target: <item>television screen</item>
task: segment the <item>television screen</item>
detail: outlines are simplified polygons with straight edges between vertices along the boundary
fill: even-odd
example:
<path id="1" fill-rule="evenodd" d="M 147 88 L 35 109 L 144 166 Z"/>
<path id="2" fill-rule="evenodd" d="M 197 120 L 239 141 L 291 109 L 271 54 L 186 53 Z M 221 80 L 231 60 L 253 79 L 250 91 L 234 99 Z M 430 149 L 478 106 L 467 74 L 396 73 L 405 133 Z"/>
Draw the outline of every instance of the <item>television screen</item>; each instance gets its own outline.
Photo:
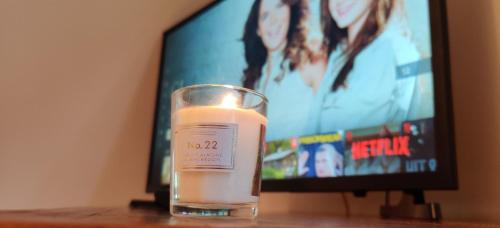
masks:
<path id="1" fill-rule="evenodd" d="M 153 148 L 155 154 L 161 154 L 162 163 L 161 184 L 168 184 L 170 168 L 170 97 L 173 91 L 179 88 L 195 84 L 229 84 L 253 89 L 268 97 L 268 123 L 266 135 L 266 150 L 263 160 L 263 180 L 311 179 L 401 174 L 432 173 L 439 170 L 436 153 L 435 136 L 435 98 L 430 13 L 429 1 L 419 0 L 256 0 L 252 1 L 223 1 L 215 4 L 165 34 L 161 78 L 159 89 Z"/>

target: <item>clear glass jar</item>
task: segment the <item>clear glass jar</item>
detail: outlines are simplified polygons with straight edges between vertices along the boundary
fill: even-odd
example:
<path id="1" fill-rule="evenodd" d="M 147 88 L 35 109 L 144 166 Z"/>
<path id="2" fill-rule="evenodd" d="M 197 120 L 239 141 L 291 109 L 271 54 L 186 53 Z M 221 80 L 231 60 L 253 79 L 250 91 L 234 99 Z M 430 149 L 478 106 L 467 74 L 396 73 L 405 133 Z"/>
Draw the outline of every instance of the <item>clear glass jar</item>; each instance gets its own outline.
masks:
<path id="1" fill-rule="evenodd" d="M 171 149 L 172 153 L 171 166 L 172 170 L 170 208 L 171 214 L 175 216 L 193 216 L 242 217 L 252 218 L 256 216 L 260 190 L 262 161 L 265 139 L 267 99 L 262 95 L 252 90 L 239 87 L 224 85 L 194 85 L 176 90 L 172 95 L 172 140 Z"/>

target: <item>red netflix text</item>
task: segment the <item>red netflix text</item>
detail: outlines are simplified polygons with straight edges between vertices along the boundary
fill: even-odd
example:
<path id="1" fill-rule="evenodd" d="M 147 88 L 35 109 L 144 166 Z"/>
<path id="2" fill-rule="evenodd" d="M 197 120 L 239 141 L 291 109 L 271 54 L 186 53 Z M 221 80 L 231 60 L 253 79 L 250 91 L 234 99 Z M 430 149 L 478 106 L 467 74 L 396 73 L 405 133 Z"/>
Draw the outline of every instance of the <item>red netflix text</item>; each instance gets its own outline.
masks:
<path id="1" fill-rule="evenodd" d="M 383 138 L 366 140 L 353 142 L 351 147 L 352 155 L 352 160 L 365 159 L 371 157 L 376 157 L 384 155 L 387 156 L 402 156 L 400 155 L 410 156 L 409 143 L 409 136 L 396 136 L 391 138 Z"/>

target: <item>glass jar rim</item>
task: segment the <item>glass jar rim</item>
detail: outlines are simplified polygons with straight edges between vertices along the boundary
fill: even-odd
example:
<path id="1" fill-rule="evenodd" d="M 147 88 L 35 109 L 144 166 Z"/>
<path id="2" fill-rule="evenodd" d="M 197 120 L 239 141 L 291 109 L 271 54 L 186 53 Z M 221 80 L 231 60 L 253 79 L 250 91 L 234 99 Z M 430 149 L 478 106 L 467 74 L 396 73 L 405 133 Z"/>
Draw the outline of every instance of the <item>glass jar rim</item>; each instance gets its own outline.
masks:
<path id="1" fill-rule="evenodd" d="M 266 96 L 261 93 L 254 90 L 238 86 L 229 85 L 225 84 L 194 84 L 196 85 L 192 85 L 180 88 L 176 90 L 172 93 L 172 97 L 173 96 L 186 90 L 199 88 L 208 87 L 220 87 L 237 90 L 243 91 L 257 96 L 261 98 L 263 102 L 268 103 L 268 100 Z"/>

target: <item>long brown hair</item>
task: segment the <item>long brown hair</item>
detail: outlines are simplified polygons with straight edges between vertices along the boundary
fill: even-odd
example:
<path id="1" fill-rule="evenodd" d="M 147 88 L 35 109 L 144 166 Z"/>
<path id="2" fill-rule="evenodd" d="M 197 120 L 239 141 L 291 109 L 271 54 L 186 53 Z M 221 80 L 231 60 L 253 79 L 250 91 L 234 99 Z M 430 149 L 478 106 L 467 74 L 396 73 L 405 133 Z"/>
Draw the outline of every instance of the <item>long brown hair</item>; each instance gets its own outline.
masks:
<path id="1" fill-rule="evenodd" d="M 300 0 L 301 10 L 300 19 L 298 23 L 295 35 L 294 35 L 289 48 L 286 53 L 286 55 L 290 61 L 290 69 L 293 70 L 305 64 L 314 62 L 319 57 L 326 56 L 330 53 L 329 44 L 329 39 L 323 39 L 320 48 L 320 53 L 313 53 L 306 44 L 307 43 L 308 27 L 308 22 L 310 15 L 310 0 Z M 324 33 L 325 31 L 325 23 L 323 23 L 323 19 L 321 19 L 321 28 Z M 325 32 L 324 37 L 329 37 L 333 34 L 326 34 Z M 325 10 L 322 6 L 320 10 Z"/>
<path id="2" fill-rule="evenodd" d="M 309 8 L 308 7 L 307 0 L 300 0 L 301 5 L 300 10 L 300 18 L 297 25 L 296 31 L 292 39 L 290 44 L 290 48 L 286 50 L 285 56 L 290 59 L 290 69 L 293 70 L 297 67 L 303 64 L 308 59 L 311 54 L 309 50 L 306 45 L 307 37 L 307 20 Z"/>
<path id="3" fill-rule="evenodd" d="M 367 18 L 358 34 L 352 43 L 348 45 L 347 49 L 344 51 L 345 61 L 331 87 L 332 91 L 336 91 L 341 87 L 346 86 L 346 82 L 348 75 L 354 66 L 354 61 L 357 55 L 375 39 L 382 32 L 395 4 L 395 0 L 373 0 L 372 5 L 371 3 Z M 322 0 L 321 4 L 322 12 L 322 23 L 323 31 L 325 35 L 325 39 L 328 39 L 328 47 L 329 53 L 336 48 L 343 40 L 347 39 L 347 29 L 342 29 L 337 26 L 330 13 L 328 5 L 328 0 Z"/>
<path id="4" fill-rule="evenodd" d="M 260 37 L 257 33 L 258 27 L 259 13 L 261 2 L 261 0 L 255 0 L 251 8 L 248 18 L 246 22 L 242 39 L 244 45 L 245 55 L 247 66 L 244 70 L 243 86 L 246 88 L 254 89 L 256 82 L 260 79 L 262 72 L 262 68 L 266 61 L 267 61 L 268 55 L 267 51 Z M 292 38 L 296 32 L 298 22 L 300 15 L 300 5 L 298 4 L 298 0 L 282 0 L 282 2 L 290 7 L 290 22 L 287 37 L 287 44 L 285 48 L 285 58 L 287 58 L 287 53 L 290 48 Z"/>

